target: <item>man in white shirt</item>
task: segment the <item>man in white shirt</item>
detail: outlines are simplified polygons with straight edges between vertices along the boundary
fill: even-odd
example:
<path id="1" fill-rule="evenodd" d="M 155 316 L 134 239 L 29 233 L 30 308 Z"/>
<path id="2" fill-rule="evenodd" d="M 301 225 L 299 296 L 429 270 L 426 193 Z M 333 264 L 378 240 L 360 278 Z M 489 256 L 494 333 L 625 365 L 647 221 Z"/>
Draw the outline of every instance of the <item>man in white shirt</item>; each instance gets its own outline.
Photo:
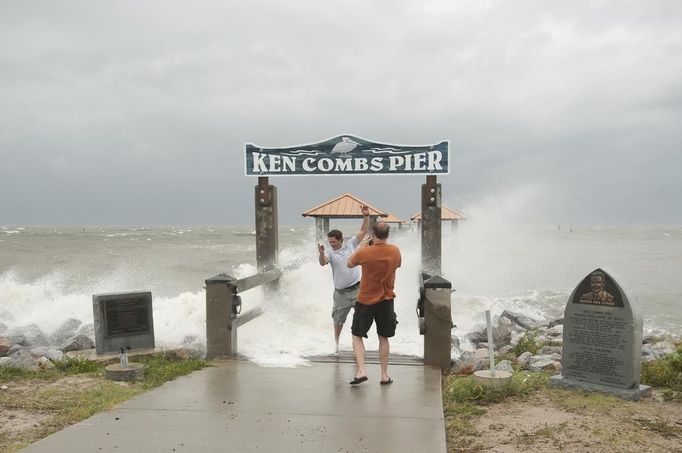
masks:
<path id="1" fill-rule="evenodd" d="M 354 306 L 359 288 L 361 274 L 360 267 L 348 268 L 346 264 L 351 255 L 356 251 L 360 242 L 367 234 L 369 219 L 369 208 L 363 205 L 361 209 L 363 220 L 360 231 L 352 237 L 344 241 L 342 233 L 338 230 L 332 230 L 327 234 L 330 247 L 326 249 L 323 244 L 318 244 L 319 262 L 322 267 L 329 263 L 332 269 L 334 285 L 332 318 L 334 326 L 334 333 L 337 352 L 341 331 L 350 309 Z"/>

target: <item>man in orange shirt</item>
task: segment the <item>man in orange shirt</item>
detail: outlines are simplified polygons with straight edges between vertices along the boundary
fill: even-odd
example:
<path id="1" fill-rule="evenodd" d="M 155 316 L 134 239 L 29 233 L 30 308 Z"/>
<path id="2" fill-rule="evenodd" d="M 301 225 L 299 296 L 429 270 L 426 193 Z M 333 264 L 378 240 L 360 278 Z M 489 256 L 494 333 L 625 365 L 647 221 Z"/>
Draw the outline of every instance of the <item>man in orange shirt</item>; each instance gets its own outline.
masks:
<path id="1" fill-rule="evenodd" d="M 381 365 L 381 375 L 380 384 L 385 385 L 393 382 L 387 371 L 390 346 L 388 338 L 394 336 L 396 326 L 398 322 L 394 309 L 394 291 L 396 269 L 401 266 L 401 257 L 400 250 L 394 245 L 387 243 L 390 227 L 386 222 L 377 222 L 373 228 L 373 246 L 368 246 L 368 239 L 362 241 L 357 251 L 348 259 L 347 266 L 351 268 L 360 265 L 362 269 L 362 275 L 352 323 L 353 347 L 355 355 L 357 368 L 355 377 L 349 384 L 355 385 L 367 380 L 367 373 L 365 361 L 365 350 L 363 338 L 367 338 L 367 334 L 373 322 L 376 322 L 379 345 L 379 353 Z"/>

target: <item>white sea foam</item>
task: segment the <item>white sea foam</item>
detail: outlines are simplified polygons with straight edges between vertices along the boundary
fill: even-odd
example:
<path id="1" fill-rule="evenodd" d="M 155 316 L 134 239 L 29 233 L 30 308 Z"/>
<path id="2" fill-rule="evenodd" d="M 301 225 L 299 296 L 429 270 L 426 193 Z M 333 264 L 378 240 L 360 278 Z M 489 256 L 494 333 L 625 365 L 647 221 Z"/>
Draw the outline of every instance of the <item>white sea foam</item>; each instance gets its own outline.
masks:
<path id="1" fill-rule="evenodd" d="M 511 220 L 538 201 L 530 188 L 461 209 L 468 217 L 453 234 L 444 223 L 443 252 L 443 273 L 456 290 L 452 299 L 453 332 L 460 337 L 483 326 L 486 309 L 497 317 L 504 309 L 547 320 L 561 316 L 568 297 L 575 285 L 594 268 L 611 265 L 635 280 L 633 297 L 640 296 L 646 331 L 680 332 L 680 318 L 677 302 L 681 293 L 675 275 L 680 263 L 670 253 L 682 238 L 680 229 L 643 230 L 576 229 L 571 234 L 565 229 L 529 227 Z M 235 231 L 230 227 L 220 230 L 185 229 L 184 237 L 169 235 L 181 228 L 148 229 L 139 247 L 125 246 L 130 239 L 122 236 L 106 237 L 122 229 L 68 233 L 48 244 L 60 247 L 53 255 L 34 245 L 34 228 L 6 242 L 26 240 L 32 249 L 20 244 L 0 274 L 0 321 L 11 328 L 35 324 L 49 334 L 68 318 L 77 318 L 86 324 L 92 322 L 92 294 L 134 290 L 151 290 L 153 295 L 155 332 L 158 345 L 180 345 L 186 336 L 195 336 L 205 342 L 205 297 L 202 280 L 223 271 L 240 278 L 257 273 L 251 262 L 254 250 L 250 227 Z M 306 357 L 333 352 L 334 347 L 331 318 L 332 284 L 330 267 L 319 267 L 312 228 L 283 229 L 280 233 L 280 265 L 300 264 L 282 277 L 279 292 L 271 296 L 258 287 L 242 293 L 244 312 L 263 303 L 265 314 L 239 328 L 239 352 L 261 366 L 298 366 L 307 364 Z M 397 274 L 396 303 L 399 325 L 391 346 L 393 352 L 422 356 L 423 338 L 418 332 L 415 310 L 418 293 L 420 234 L 415 231 L 393 231 L 391 240 L 402 249 L 403 263 Z M 341 339 L 341 349 L 351 350 L 350 318 Z M 379 347 L 373 330 L 366 341 L 368 351 Z M 26 250 L 36 250 L 30 261 L 25 258 Z M 51 238 L 63 232 L 50 228 Z"/>

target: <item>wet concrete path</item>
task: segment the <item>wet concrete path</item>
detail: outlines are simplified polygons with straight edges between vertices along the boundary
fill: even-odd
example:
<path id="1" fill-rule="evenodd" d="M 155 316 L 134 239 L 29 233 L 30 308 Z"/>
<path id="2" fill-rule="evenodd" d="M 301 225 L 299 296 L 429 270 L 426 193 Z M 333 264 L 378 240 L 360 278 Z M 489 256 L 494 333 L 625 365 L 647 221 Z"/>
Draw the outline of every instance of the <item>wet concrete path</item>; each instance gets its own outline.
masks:
<path id="1" fill-rule="evenodd" d="M 161 387 L 121 404 L 114 410 L 96 415 L 21 450 L 25 453 L 64 452 L 228 452 L 422 452 L 437 453 L 446 451 L 441 394 L 440 368 L 409 365 L 390 365 L 389 370 L 394 381 L 392 385 L 379 385 L 379 365 L 368 364 L 369 381 L 352 387 L 347 382 L 353 377 L 355 366 L 351 363 L 313 363 L 308 367 L 288 368 L 263 368 L 246 361 L 228 360 L 167 383 Z"/>

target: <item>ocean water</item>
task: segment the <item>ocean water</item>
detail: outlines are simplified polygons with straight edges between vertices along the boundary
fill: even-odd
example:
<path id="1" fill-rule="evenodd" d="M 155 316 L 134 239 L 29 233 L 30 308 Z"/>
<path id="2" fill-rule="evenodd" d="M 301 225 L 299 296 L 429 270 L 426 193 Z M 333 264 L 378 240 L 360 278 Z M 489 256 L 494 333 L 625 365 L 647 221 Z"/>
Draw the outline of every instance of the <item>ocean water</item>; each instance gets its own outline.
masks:
<path id="1" fill-rule="evenodd" d="M 189 335 L 205 340 L 205 280 L 222 272 L 241 278 L 255 273 L 255 238 L 252 226 L 81 227 L 45 226 L 0 226 L 0 321 L 12 329 L 36 323 L 48 335 L 69 317 L 92 323 L 92 294 L 146 289 L 153 293 L 154 320 L 157 345 L 179 345 Z M 443 248 L 443 273 L 453 284 L 452 310 L 455 332 L 459 337 L 484 325 L 486 309 L 496 316 L 506 309 L 545 319 L 560 318 L 571 291 L 590 272 L 599 266 L 615 273 L 631 299 L 639 300 L 646 332 L 682 335 L 682 278 L 682 227 L 586 227 L 562 225 L 533 227 L 496 222 L 465 221 L 454 231 L 444 227 Z M 296 263 L 299 267 L 283 275 L 278 294 L 266 297 L 259 287 L 242 294 L 244 312 L 262 303 L 266 314 L 239 328 L 239 352 L 262 366 L 307 365 L 306 356 L 330 353 L 334 350 L 331 318 L 332 288 L 331 269 L 318 265 L 313 226 L 280 226 L 280 265 Z M 393 230 L 391 240 L 402 249 L 403 265 L 397 273 L 396 298 L 399 327 L 391 346 L 393 352 L 422 356 L 423 337 L 419 336 L 415 308 L 418 295 L 420 236 L 416 230 Z M 341 349 L 352 349 L 348 323 L 342 335 Z M 359 225 L 341 224 L 344 233 L 352 234 Z M 374 333 L 366 343 L 369 350 L 379 346 Z"/>

